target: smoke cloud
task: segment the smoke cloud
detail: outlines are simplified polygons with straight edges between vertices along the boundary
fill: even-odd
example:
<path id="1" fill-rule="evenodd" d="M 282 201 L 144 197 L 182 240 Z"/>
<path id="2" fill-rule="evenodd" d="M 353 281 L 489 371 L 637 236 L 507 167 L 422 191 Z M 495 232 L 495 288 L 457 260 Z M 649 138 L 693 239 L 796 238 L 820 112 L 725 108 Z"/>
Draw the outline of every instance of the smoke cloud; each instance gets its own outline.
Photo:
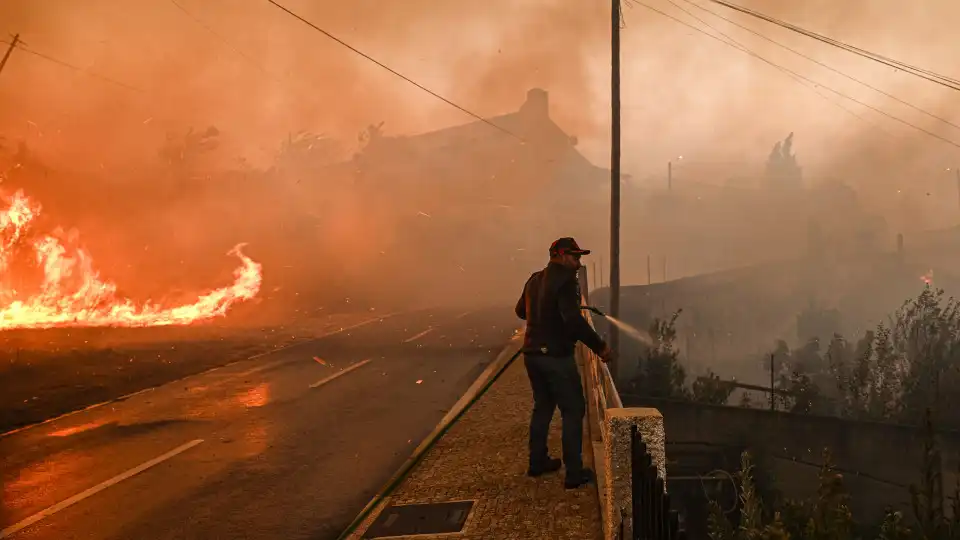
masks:
<path id="1" fill-rule="evenodd" d="M 307 292 L 333 274 L 381 293 L 390 289 L 388 272 L 409 273 L 427 263 L 428 253 L 412 254 L 400 243 L 455 242 L 453 231 L 423 218 L 423 232 L 413 232 L 406 219 L 420 212 L 433 216 L 442 198 L 413 181 L 428 173 L 401 170 L 418 159 L 398 159 L 392 176 L 407 183 L 376 200 L 355 187 L 353 156 L 361 130 L 378 123 L 386 136 L 411 135 L 475 121 L 471 117 L 342 47 L 266 2 L 160 0 L 132 3 L 109 0 L 32 2 L 15 0 L 0 4 L 1 32 L 20 34 L 27 50 L 16 50 L 0 77 L 0 133 L 5 161 L 14 162 L 19 140 L 42 167 L 16 176 L 61 224 L 78 228 L 107 274 L 143 297 L 223 279 L 233 262 L 221 255 L 239 240 L 251 242 L 251 255 L 265 257 L 265 290 Z M 782 210 L 799 206 L 792 195 L 774 201 L 711 188 L 755 189 L 764 182 L 764 166 L 773 144 L 794 132 L 794 147 L 807 185 L 844 183 L 856 190 L 856 204 L 837 227 L 853 231 L 877 217 L 886 221 L 888 244 L 893 232 L 954 225 L 957 210 L 949 168 L 960 165 L 957 149 L 827 90 L 826 86 L 960 144 L 960 131 L 767 42 L 684 1 L 649 0 L 649 5 L 725 41 L 717 29 L 762 57 L 817 83 L 804 83 L 772 66 L 631 1 L 625 7 L 623 37 L 623 171 L 631 177 L 624 201 L 624 277 L 631 282 L 646 282 L 646 257 L 668 257 L 671 278 L 789 254 L 804 237 L 810 215 L 835 213 L 821 202 L 833 191 L 809 195 L 794 217 Z M 594 164 L 605 168 L 609 160 L 609 12 L 604 2 L 574 3 L 551 0 L 467 2 L 356 0 L 352 2 L 287 0 L 286 6 L 353 46 L 480 116 L 489 117 L 517 111 L 530 87 L 550 91 L 550 115 Z M 954 77 L 957 55 L 951 24 L 960 14 L 957 3 L 940 0 L 906 12 L 891 0 L 845 3 L 818 1 L 772 5 L 757 1 L 743 4 L 831 37 Z M 957 93 L 699 0 L 698 4 L 960 126 L 960 97 Z M 606 257 L 605 185 L 602 179 L 583 188 L 597 199 L 589 217 L 571 217 L 568 225 L 515 233 L 525 240 L 507 248 L 533 269 L 556 232 L 585 237 L 599 258 Z M 543 201 L 536 191 L 510 198 L 521 184 L 493 183 L 479 191 L 463 182 L 442 195 L 465 200 L 497 196 L 521 213 Z M 282 144 L 301 132 L 323 135 L 314 142 L 330 146 L 323 164 L 298 160 L 281 171 Z M 217 127 L 216 147 L 188 159 L 177 153 L 190 128 L 201 134 L 209 126 Z M 433 283 L 452 295 L 471 269 L 452 259 Z M 503 273 L 492 259 L 480 274 L 513 295 L 519 272 Z M 662 199 L 669 161 L 673 161 L 673 186 L 690 204 L 674 206 Z M 443 174 L 467 177 L 487 158 L 474 157 Z M 700 254 L 703 241 L 720 251 L 736 252 L 734 259 Z M 141 287 L 142 269 L 147 263 L 157 277 Z M 762 235 L 757 233 L 757 210 L 765 212 Z"/>

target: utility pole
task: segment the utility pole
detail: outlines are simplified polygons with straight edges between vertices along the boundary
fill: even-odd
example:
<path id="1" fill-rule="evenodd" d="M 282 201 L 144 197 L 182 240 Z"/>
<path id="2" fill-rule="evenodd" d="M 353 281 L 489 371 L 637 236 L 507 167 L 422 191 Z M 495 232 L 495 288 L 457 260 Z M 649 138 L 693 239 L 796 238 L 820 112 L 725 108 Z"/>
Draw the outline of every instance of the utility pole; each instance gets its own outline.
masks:
<path id="1" fill-rule="evenodd" d="M 958 192 L 958 197 L 960 197 L 960 167 L 955 167 L 954 169 L 955 173 Z"/>
<path id="2" fill-rule="evenodd" d="M 672 161 L 668 161 L 668 191 L 672 190 Z"/>
<path id="3" fill-rule="evenodd" d="M 667 258 L 665 254 L 663 257 L 663 265 L 662 263 L 663 269 L 663 282 L 667 282 Z"/>
<path id="4" fill-rule="evenodd" d="M 651 265 L 651 257 L 648 253 L 647 258 L 647 269 L 648 285 L 652 284 Z"/>
<path id="5" fill-rule="evenodd" d="M 620 26 L 621 21 L 620 0 L 611 0 L 611 187 L 610 242 L 610 313 L 614 318 L 619 318 L 620 291 L 619 258 L 620 238 L 620 135 Z M 615 353 L 619 352 L 619 329 L 611 324 L 610 347 Z M 618 377 L 618 363 L 615 359 L 610 366 L 614 379 Z"/>
<path id="6" fill-rule="evenodd" d="M 0 60 L 0 71 L 1 73 L 13 51 L 19 43 L 19 34 L 14 36 L 12 41 L 2 60 Z"/>
<path id="7" fill-rule="evenodd" d="M 770 358 L 770 410 L 774 412 L 776 408 L 775 391 L 775 353 L 771 353 Z"/>

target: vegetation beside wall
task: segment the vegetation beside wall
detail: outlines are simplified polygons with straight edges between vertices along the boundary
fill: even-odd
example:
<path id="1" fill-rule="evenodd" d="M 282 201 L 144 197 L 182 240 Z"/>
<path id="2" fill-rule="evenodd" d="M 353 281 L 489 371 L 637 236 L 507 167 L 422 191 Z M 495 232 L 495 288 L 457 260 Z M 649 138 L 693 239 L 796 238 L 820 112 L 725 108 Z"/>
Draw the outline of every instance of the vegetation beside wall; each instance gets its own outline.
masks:
<path id="1" fill-rule="evenodd" d="M 960 540 L 960 482 L 955 486 L 951 495 L 944 498 L 941 471 L 941 456 L 935 440 L 931 414 L 927 412 L 925 424 L 925 450 L 921 477 L 917 486 L 911 487 L 912 512 L 908 515 L 889 508 L 881 522 L 870 524 L 856 523 L 850 510 L 850 497 L 844 486 L 842 475 L 832 468 L 829 451 L 824 452 L 824 464 L 820 470 L 818 490 L 803 500 L 781 500 L 763 495 L 755 479 L 757 470 L 749 452 L 742 453 L 740 471 L 735 475 L 739 498 L 739 511 L 732 515 L 725 512 L 715 500 L 710 503 L 709 536 L 714 540 Z"/>

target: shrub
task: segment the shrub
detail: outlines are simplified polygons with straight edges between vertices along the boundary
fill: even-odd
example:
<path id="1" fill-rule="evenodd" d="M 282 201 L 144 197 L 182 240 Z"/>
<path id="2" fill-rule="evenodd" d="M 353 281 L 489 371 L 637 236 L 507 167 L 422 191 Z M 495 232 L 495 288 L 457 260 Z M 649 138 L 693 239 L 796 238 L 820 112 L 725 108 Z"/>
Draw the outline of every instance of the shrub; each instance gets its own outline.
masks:
<path id="1" fill-rule="evenodd" d="M 719 405 L 727 404 L 728 400 L 736 387 L 730 382 L 722 380 L 716 373 L 709 369 L 706 375 L 698 378 L 692 383 L 690 390 L 690 398 L 694 401 L 704 403 Z"/>
<path id="2" fill-rule="evenodd" d="M 778 406 L 790 411 L 828 413 L 851 418 L 893 421 L 917 425 L 928 407 L 941 414 L 938 421 L 947 427 L 960 428 L 960 336 L 960 304 L 952 298 L 945 298 L 943 291 L 926 287 L 917 297 L 905 303 L 891 317 L 889 322 L 869 331 L 854 345 L 839 335 L 834 335 L 821 358 L 819 340 L 813 339 L 791 352 L 783 341 L 777 343 L 774 357 L 778 366 L 777 388 L 786 391 L 778 399 Z"/>
<path id="3" fill-rule="evenodd" d="M 630 381 L 629 385 L 632 391 L 646 396 L 658 398 L 687 398 L 690 394 L 685 385 L 686 381 L 686 372 L 679 360 L 679 352 L 676 347 L 676 321 L 681 312 L 677 311 L 668 319 L 655 318 L 648 332 L 654 339 L 654 343 L 640 356 L 638 374 Z"/>
<path id="4" fill-rule="evenodd" d="M 744 452 L 741 457 L 741 470 L 737 475 L 741 506 L 739 524 L 734 524 L 722 511 L 716 501 L 711 501 L 708 527 L 710 540 L 845 540 L 874 538 L 878 540 L 960 540 L 960 478 L 950 499 L 950 511 L 945 511 L 941 472 L 941 458 L 935 436 L 932 412 L 928 408 L 924 413 L 924 454 L 919 486 L 911 486 L 913 524 L 899 511 L 888 509 L 880 523 L 866 528 L 855 523 L 850 510 L 850 497 L 843 485 L 843 477 L 832 467 L 830 453 L 825 450 L 816 493 L 806 500 L 784 502 L 776 507 L 765 508 L 756 488 L 754 467 L 749 452 Z"/>

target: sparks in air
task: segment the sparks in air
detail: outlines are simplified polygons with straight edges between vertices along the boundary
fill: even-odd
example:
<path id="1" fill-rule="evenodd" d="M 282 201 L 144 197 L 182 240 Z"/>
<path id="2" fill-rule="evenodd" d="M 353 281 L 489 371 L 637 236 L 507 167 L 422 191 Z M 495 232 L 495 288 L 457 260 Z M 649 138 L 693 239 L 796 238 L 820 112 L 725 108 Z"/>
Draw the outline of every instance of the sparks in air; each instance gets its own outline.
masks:
<path id="1" fill-rule="evenodd" d="M 185 325 L 222 316 L 236 303 L 254 298 L 258 294 L 262 281 L 261 265 L 245 255 L 240 244 L 229 252 L 242 262 L 235 270 L 233 284 L 199 295 L 195 302 L 170 307 L 151 302 L 140 304 L 118 296 L 116 284 L 101 279 L 87 251 L 72 246 L 75 236 L 63 241 L 56 235 L 38 233 L 33 227 L 42 207 L 20 191 L 10 196 L 0 193 L 4 207 L 0 211 L 0 330 L 22 328 L 87 327 L 136 327 Z M 23 250 L 32 250 L 35 262 L 42 275 L 38 289 L 27 294 L 14 288 L 11 267 L 14 257 Z"/>

